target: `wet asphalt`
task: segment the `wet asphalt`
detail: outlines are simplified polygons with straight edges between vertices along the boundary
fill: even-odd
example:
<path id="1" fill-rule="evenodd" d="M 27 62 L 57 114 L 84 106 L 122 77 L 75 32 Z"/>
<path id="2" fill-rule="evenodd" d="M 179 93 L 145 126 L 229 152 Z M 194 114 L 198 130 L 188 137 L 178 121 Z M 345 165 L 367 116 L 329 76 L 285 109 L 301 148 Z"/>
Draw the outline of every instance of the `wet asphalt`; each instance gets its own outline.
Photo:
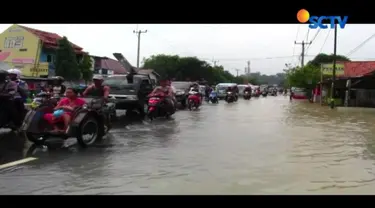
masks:
<path id="1" fill-rule="evenodd" d="M 197 111 L 182 110 L 177 112 L 171 120 L 159 119 L 152 122 L 143 122 L 138 119 L 121 117 L 105 140 L 101 143 L 83 150 L 77 146 L 74 138 L 63 142 L 55 140 L 50 150 L 38 148 L 34 151 L 28 151 L 33 146 L 20 135 L 16 135 L 5 130 L 0 138 L 0 165 L 30 157 L 38 158 L 33 161 L 0 169 L 0 194 L 186 194 L 278 194 L 373 193 L 375 176 L 374 170 L 375 148 L 374 129 L 375 111 L 340 111 L 305 102 L 295 101 L 290 102 L 288 97 L 280 95 L 276 97 L 253 98 L 249 101 L 241 99 L 236 103 L 205 104 Z"/>

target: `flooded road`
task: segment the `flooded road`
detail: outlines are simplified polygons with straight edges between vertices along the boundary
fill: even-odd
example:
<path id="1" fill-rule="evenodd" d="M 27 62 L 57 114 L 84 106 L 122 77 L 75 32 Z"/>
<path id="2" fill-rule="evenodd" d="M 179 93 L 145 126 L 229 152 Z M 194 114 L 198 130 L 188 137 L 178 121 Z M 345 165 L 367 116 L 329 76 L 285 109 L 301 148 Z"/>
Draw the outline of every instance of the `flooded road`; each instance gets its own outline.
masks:
<path id="1" fill-rule="evenodd" d="M 371 194 L 375 185 L 375 136 L 375 112 L 368 111 L 344 112 L 334 110 L 314 104 L 299 102 L 289 102 L 289 97 L 280 96 L 255 99 L 229 104 L 222 102 L 217 105 L 206 104 L 198 111 L 178 111 L 173 120 L 160 120 L 149 123 L 135 122 L 129 125 L 118 124 L 104 144 L 83 150 L 75 146 L 51 151 L 37 151 L 34 156 L 38 160 L 6 168 L 0 169 L 0 194 L 323 194 L 327 193 L 346 194 Z M 12 138 L 14 142 L 4 136 L 0 141 L 1 148 L 0 155 L 1 164 L 8 162 L 14 158 L 21 158 L 29 144 L 23 144 L 22 138 Z"/>

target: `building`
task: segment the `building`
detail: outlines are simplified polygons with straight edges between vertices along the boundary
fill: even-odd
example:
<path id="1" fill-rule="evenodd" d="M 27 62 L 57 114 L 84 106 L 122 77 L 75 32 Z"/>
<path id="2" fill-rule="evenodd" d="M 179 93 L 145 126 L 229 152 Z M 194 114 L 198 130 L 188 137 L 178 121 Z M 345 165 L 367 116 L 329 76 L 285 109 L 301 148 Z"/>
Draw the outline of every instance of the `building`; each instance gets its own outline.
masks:
<path id="1" fill-rule="evenodd" d="M 125 68 L 123 67 L 121 63 L 116 60 L 106 57 L 92 56 L 91 57 L 94 61 L 94 74 L 108 75 L 121 74 L 126 74 L 127 72 Z"/>
<path id="2" fill-rule="evenodd" d="M 21 70 L 23 76 L 32 77 L 46 77 L 55 75 L 55 68 L 54 64 L 56 52 L 58 45 L 58 40 L 63 38 L 57 34 L 34 29 L 15 24 L 0 34 L 0 69 L 17 68 Z M 81 60 L 83 53 L 82 48 L 72 43 L 73 48 L 77 56 L 77 61 Z"/>

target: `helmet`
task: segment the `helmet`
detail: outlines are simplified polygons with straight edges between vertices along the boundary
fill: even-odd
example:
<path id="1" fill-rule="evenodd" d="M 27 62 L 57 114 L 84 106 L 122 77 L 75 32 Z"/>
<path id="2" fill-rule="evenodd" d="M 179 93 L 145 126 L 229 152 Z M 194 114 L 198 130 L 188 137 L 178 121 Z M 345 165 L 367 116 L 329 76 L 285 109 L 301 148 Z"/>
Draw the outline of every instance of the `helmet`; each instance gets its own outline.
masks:
<path id="1" fill-rule="evenodd" d="M 93 78 L 93 80 L 104 80 L 103 76 L 99 75 L 94 75 Z"/>
<path id="2" fill-rule="evenodd" d="M 55 80 L 59 81 L 64 82 L 64 77 L 60 76 L 55 76 L 51 78 L 54 80 Z"/>
<path id="3" fill-rule="evenodd" d="M 18 77 L 16 78 L 19 79 L 22 73 L 20 70 L 16 69 L 11 69 L 7 70 L 9 74 L 14 74 Z"/>

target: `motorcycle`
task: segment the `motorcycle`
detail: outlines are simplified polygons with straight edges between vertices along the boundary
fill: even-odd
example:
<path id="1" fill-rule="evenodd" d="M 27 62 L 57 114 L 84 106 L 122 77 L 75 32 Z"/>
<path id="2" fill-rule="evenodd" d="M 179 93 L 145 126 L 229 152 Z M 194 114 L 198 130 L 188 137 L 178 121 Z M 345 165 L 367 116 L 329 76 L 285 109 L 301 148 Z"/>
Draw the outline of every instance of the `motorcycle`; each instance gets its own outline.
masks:
<path id="1" fill-rule="evenodd" d="M 199 92 L 191 91 L 189 92 L 188 101 L 188 109 L 191 111 L 193 108 L 198 109 L 201 104 L 201 94 Z"/>
<path id="2" fill-rule="evenodd" d="M 0 128 L 9 128 L 13 131 L 17 130 L 18 128 L 14 123 L 14 118 L 12 118 L 8 111 L 9 108 L 14 108 L 14 106 L 11 99 L 12 97 L 12 95 L 8 94 L 0 94 Z M 23 119 L 26 112 L 24 112 L 21 119 Z"/>
<path id="3" fill-rule="evenodd" d="M 43 118 L 45 114 L 54 112 L 54 106 L 42 104 L 35 108 L 30 110 L 26 115 L 21 129 L 27 139 L 37 145 L 45 145 L 45 142 L 51 137 L 59 137 L 63 139 L 66 139 L 70 137 L 76 137 L 79 145 L 84 148 L 89 146 L 102 139 L 112 127 L 111 122 L 111 115 L 108 113 L 107 106 L 103 99 L 91 99 L 87 104 L 74 110 L 71 115 L 71 122 L 68 127 L 64 132 L 52 132 L 53 126 Z M 56 124 L 60 129 L 64 126 L 63 122 L 60 122 Z M 87 134 L 90 135 L 88 139 L 83 137 Z"/>
<path id="4" fill-rule="evenodd" d="M 147 117 L 151 120 L 154 120 L 155 118 L 162 117 L 168 118 L 175 113 L 175 110 L 171 111 L 169 107 L 166 105 L 168 105 L 165 99 L 165 95 L 163 94 L 155 94 L 149 96 L 147 113 Z"/>
<path id="5" fill-rule="evenodd" d="M 249 91 L 245 91 L 243 97 L 245 100 L 250 100 L 251 98 L 251 93 Z"/>
<path id="6" fill-rule="evenodd" d="M 209 102 L 214 103 L 218 103 L 219 102 L 217 94 L 217 92 L 213 91 L 212 90 L 209 96 Z"/>
<path id="7" fill-rule="evenodd" d="M 267 91 L 263 91 L 262 94 L 263 97 L 266 97 L 268 95 Z"/>
<path id="8" fill-rule="evenodd" d="M 277 91 L 271 91 L 270 94 L 272 96 L 277 96 Z"/>
<path id="9" fill-rule="evenodd" d="M 227 92 L 227 94 L 226 99 L 225 99 L 227 103 L 231 103 L 236 101 L 236 99 L 235 95 L 231 92 Z"/>

